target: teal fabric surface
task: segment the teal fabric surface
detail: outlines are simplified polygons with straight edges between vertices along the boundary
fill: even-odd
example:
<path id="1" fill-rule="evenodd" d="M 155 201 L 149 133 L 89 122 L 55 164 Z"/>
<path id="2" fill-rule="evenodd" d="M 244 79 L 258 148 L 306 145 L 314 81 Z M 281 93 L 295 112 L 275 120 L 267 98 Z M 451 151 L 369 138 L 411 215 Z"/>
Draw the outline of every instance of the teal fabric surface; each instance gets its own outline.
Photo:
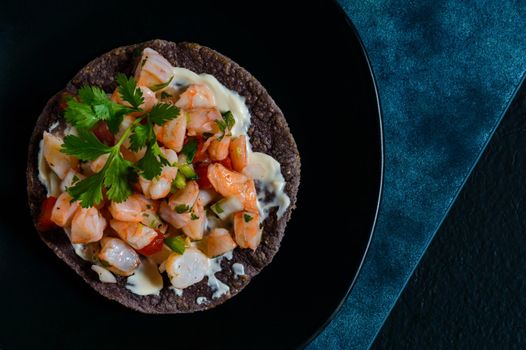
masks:
<path id="1" fill-rule="evenodd" d="M 369 347 L 473 167 L 496 127 L 522 80 L 526 66 L 526 1 L 408 1 L 374 0 L 360 1 L 338 0 L 357 28 L 367 50 L 376 78 L 382 108 L 385 143 L 385 170 L 383 196 L 376 228 L 372 243 L 361 273 L 348 299 L 337 316 L 318 338 L 309 345 L 308 349 L 365 349 Z M 392 339 L 399 344 L 404 339 Z"/>

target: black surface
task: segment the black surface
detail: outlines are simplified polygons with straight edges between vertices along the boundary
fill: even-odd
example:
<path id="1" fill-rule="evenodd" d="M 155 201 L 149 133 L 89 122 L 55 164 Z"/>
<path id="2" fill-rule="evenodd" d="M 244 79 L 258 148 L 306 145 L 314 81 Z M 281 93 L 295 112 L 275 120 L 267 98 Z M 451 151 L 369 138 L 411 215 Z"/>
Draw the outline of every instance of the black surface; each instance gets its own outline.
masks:
<path id="1" fill-rule="evenodd" d="M 0 90 L 1 146 L 4 151 L 0 188 L 6 208 L 0 212 L 0 274 L 2 281 L 0 292 L 0 349 L 36 348 L 117 348 L 170 346 L 184 348 L 290 348 L 303 344 L 328 320 L 347 293 L 365 252 L 376 211 L 381 175 L 381 138 L 376 96 L 366 59 L 357 38 L 337 6 L 333 2 L 303 3 L 301 13 L 293 3 L 287 8 L 266 2 L 264 7 L 252 9 L 250 2 L 235 6 L 219 2 L 211 4 L 200 2 L 166 3 L 152 11 L 136 11 L 154 4 L 123 2 L 96 6 L 71 2 L 49 6 L 36 2 L 7 3 L 0 13 L 1 63 Z M 24 170 L 28 140 L 34 122 L 49 97 L 62 88 L 75 72 L 93 58 L 115 47 L 158 37 L 175 41 L 193 41 L 214 48 L 242 65 L 264 84 L 285 114 L 302 155 L 302 175 L 297 208 L 292 217 L 280 251 L 273 262 L 239 295 L 214 310 L 190 315 L 153 316 L 136 313 L 99 296 L 43 245 L 31 224 L 26 203 Z M 345 173 L 341 159 L 350 160 L 355 170 Z M 336 206 L 343 199 L 346 204 L 344 211 Z"/>
<path id="2" fill-rule="evenodd" d="M 526 84 L 522 85 L 520 91 L 440 229 L 372 346 L 373 349 L 526 349 L 526 343 L 526 163 Z"/>

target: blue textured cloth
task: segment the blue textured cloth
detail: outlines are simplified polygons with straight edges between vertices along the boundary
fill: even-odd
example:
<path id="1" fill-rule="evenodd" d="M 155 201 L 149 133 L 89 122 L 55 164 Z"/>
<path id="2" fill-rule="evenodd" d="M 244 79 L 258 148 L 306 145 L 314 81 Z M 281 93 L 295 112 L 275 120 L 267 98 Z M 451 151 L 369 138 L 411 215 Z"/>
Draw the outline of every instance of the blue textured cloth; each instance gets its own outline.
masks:
<path id="1" fill-rule="evenodd" d="M 368 52 L 376 78 L 383 114 L 385 145 L 385 172 L 383 196 L 377 226 L 367 258 L 354 288 L 339 314 L 321 335 L 310 344 L 309 349 L 365 349 L 369 347 L 459 191 L 500 120 L 522 79 L 526 65 L 526 2 L 493 0 L 483 1 L 450 1 L 372 0 L 360 1 L 338 0 L 356 26 Z M 392 342 L 403 342 L 402 338 Z"/>

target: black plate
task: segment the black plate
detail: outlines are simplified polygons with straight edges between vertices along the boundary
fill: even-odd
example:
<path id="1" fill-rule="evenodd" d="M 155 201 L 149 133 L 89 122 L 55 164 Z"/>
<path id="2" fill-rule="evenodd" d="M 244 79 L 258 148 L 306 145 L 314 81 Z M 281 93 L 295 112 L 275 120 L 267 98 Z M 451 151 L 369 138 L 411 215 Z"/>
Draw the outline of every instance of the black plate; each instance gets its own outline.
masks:
<path id="1" fill-rule="evenodd" d="M 0 213 L 0 303 L 1 309 L 0 348 L 117 348 L 167 346 L 182 348 L 290 348 L 304 345 L 323 328 L 339 307 L 350 289 L 366 251 L 375 219 L 381 184 L 382 162 L 382 144 L 380 116 L 373 78 L 364 51 L 356 34 L 337 5 L 329 1 L 287 7 L 264 0 L 259 7 L 249 8 L 251 0 L 236 6 L 219 2 L 208 4 L 195 0 L 180 4 L 170 1 L 98 5 L 74 2 L 48 7 L 37 1 L 12 3 L 2 9 L 0 25 L 0 101 L 3 160 L 0 183 L 4 209 Z M 27 142 L 37 116 L 49 98 L 64 85 L 88 61 L 115 47 L 154 38 L 181 41 L 194 41 L 218 50 L 246 68 L 260 80 L 283 110 L 299 147 L 302 158 L 302 176 L 298 202 L 281 248 L 274 261 L 239 295 L 213 310 L 189 315 L 144 315 L 127 309 L 98 295 L 52 253 L 39 239 L 30 221 L 25 195 L 25 169 Z"/>

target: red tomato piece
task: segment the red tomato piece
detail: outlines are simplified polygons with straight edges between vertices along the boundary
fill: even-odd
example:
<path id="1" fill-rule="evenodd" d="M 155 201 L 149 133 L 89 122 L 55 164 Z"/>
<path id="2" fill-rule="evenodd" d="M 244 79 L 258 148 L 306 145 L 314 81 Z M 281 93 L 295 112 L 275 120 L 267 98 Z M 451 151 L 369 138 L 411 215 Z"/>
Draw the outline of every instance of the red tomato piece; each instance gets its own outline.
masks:
<path id="1" fill-rule="evenodd" d="M 162 249 L 164 242 L 164 236 L 163 234 L 158 232 L 158 235 L 146 246 L 139 250 L 137 250 L 137 252 L 145 256 L 153 255 L 154 254 L 158 252 Z"/>
<path id="2" fill-rule="evenodd" d="M 52 211 L 57 199 L 57 198 L 52 196 L 47 198 L 42 202 L 41 211 L 37 223 L 37 229 L 40 231 L 48 231 L 54 229 L 58 227 L 51 219 Z"/>
<path id="3" fill-rule="evenodd" d="M 232 166 L 232 162 L 230 158 L 228 157 L 223 160 L 218 162 L 219 163 L 223 165 L 225 167 L 230 170 L 233 170 Z"/>
<path id="4" fill-rule="evenodd" d="M 104 143 L 108 146 L 113 146 L 115 142 L 114 135 L 111 133 L 107 124 L 105 121 L 100 121 L 102 122 L 97 123 L 95 127 L 93 128 L 93 132 L 100 142 Z"/>
<path id="5" fill-rule="evenodd" d="M 198 177 L 197 182 L 198 184 L 200 189 L 208 189 L 212 188 L 212 184 L 209 182 L 208 175 L 207 176 L 209 163 L 207 162 L 204 162 L 200 163 L 195 166 L 195 170 L 199 178 Z"/>
<path id="6" fill-rule="evenodd" d="M 202 136 L 198 135 L 200 136 L 195 137 L 198 143 L 196 153 L 193 160 L 193 163 L 203 162 L 208 160 L 209 159 L 208 154 L 206 151 L 207 150 L 203 151 L 204 144 L 204 140 Z"/>

